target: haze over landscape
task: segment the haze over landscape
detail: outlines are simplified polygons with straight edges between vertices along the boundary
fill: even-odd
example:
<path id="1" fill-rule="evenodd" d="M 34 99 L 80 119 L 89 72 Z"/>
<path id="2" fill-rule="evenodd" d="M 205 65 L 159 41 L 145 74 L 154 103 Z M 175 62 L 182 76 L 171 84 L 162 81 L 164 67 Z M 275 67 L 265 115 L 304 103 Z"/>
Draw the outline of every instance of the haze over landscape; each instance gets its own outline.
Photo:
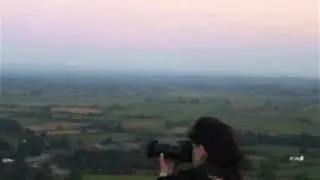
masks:
<path id="1" fill-rule="evenodd" d="M 318 0 L 303 1 L 299 0 L 244 0 L 240 1 L 228 0 L 156 0 L 152 1 L 140 0 L 107 1 L 93 0 L 54 0 L 27 0 L 21 1 L 15 0 L 9 1 L 1 0 L 1 24 L 2 70 L 18 68 L 38 70 L 42 68 L 48 70 L 72 68 L 77 71 L 88 70 L 93 71 L 114 70 L 153 71 L 164 72 L 244 74 L 270 76 L 268 75 L 319 77 L 319 55 Z"/>

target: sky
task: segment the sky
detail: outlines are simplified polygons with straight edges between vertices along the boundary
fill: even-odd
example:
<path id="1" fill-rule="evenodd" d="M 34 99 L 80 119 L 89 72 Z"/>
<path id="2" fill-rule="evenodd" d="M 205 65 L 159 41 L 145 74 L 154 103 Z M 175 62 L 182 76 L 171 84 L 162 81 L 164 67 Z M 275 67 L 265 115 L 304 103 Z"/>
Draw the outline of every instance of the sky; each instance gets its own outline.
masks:
<path id="1" fill-rule="evenodd" d="M 319 0 L 170 0 L 22 0 L 0 0 L 1 30 L 1 69 L 17 66 L 38 69 L 47 66 L 68 68 L 79 71 L 84 70 L 96 71 L 123 70 L 198 73 L 213 73 L 267 75 L 320 77 L 319 52 L 319 15 L 320 7 Z"/>

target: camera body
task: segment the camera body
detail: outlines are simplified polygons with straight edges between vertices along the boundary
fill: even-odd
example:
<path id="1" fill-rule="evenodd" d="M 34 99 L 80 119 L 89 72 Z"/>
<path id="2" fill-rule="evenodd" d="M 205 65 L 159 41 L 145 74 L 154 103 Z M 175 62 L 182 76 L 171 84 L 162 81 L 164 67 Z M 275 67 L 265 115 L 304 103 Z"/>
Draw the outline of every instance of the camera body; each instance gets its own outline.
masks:
<path id="1" fill-rule="evenodd" d="M 170 159 L 176 160 L 180 163 L 188 163 L 192 162 L 193 157 L 192 159 L 193 152 L 192 154 L 193 149 L 192 142 L 189 140 L 183 140 L 179 141 L 175 144 L 162 144 L 160 143 L 156 140 L 154 140 L 149 143 L 147 147 L 147 157 L 150 158 L 155 158 L 160 157 L 160 154 L 163 153 L 165 158 Z"/>

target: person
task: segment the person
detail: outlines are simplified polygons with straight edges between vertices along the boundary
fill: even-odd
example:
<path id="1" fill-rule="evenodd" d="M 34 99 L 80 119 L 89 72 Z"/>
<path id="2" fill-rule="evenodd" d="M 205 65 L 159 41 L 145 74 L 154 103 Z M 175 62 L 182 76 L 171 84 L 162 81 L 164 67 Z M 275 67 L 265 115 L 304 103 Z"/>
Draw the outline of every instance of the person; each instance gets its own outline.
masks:
<path id="1" fill-rule="evenodd" d="M 190 169 L 174 173 L 175 168 L 177 164 L 174 160 L 164 158 L 162 153 L 160 157 L 160 175 L 157 180 L 230 180 L 242 180 L 243 176 L 241 172 L 244 168 L 248 167 L 249 163 L 238 146 L 232 128 L 218 119 L 211 117 L 200 117 L 192 128 L 188 136 L 193 145 L 193 163 L 194 167 Z"/>

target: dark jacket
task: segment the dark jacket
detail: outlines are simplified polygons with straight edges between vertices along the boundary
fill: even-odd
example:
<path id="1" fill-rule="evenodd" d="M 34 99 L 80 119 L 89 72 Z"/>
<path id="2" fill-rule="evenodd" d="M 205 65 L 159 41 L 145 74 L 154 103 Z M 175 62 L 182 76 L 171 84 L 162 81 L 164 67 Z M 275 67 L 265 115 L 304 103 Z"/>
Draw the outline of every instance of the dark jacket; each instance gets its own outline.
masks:
<path id="1" fill-rule="evenodd" d="M 219 173 L 216 171 L 211 169 L 207 169 L 203 167 L 196 167 L 198 168 L 194 168 L 187 170 L 181 171 L 175 174 L 169 175 L 165 177 L 160 177 L 156 180 L 241 180 L 243 179 L 241 175 L 237 172 L 231 171 L 223 171 L 226 173 L 222 173 L 225 175 L 217 176 L 219 175 L 215 175 Z"/>
<path id="2" fill-rule="evenodd" d="M 198 168 L 194 168 L 192 169 L 181 171 L 175 174 L 169 175 L 165 177 L 159 177 L 158 180 L 211 180 L 216 180 L 214 179 L 209 178 L 207 174 L 202 169 Z"/>

